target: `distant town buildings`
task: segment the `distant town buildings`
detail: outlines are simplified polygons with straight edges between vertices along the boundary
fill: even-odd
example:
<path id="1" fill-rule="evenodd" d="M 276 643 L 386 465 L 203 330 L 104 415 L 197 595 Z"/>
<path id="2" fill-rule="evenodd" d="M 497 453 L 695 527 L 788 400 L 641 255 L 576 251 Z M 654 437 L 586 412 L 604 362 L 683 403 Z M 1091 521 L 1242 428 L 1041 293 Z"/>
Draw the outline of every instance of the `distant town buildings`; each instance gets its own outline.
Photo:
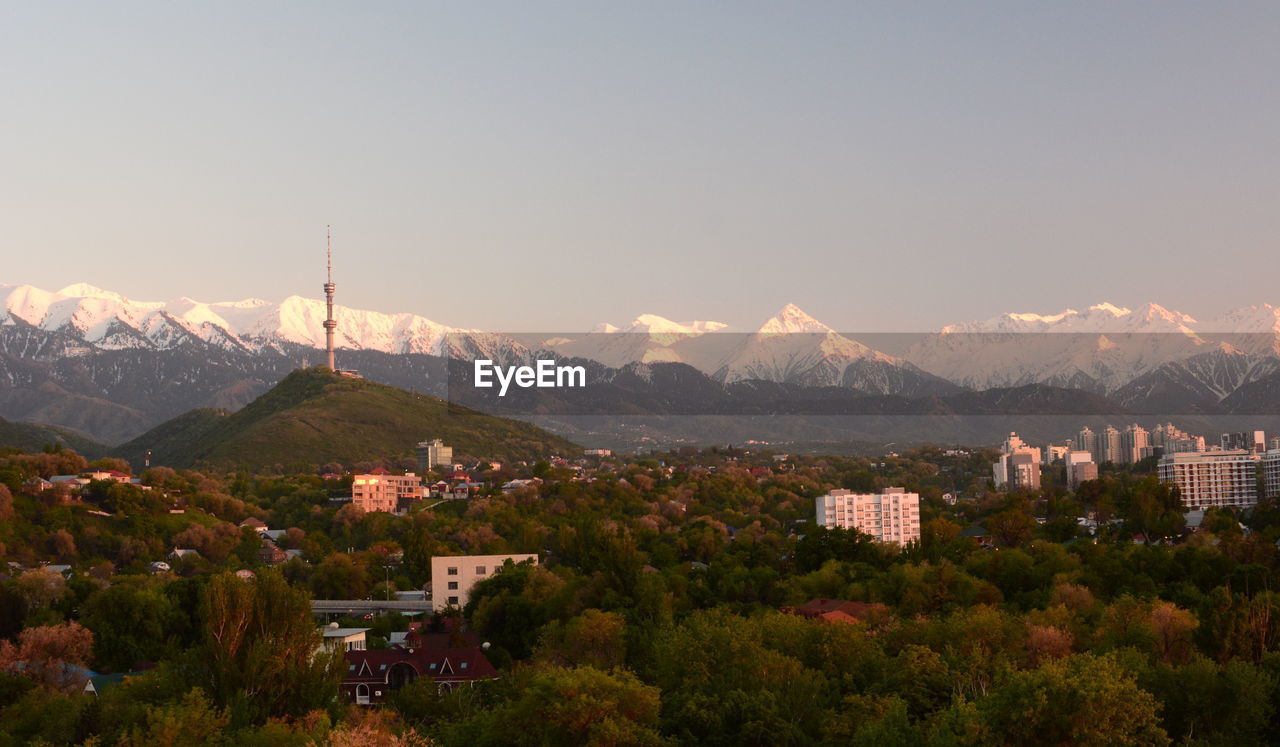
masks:
<path id="1" fill-rule="evenodd" d="M 379 511 L 393 513 L 399 511 L 402 501 L 407 505 L 422 498 L 423 494 L 420 480 L 416 474 L 395 475 L 379 469 L 371 473 L 354 475 L 352 485 L 352 503 L 367 512 Z"/>
<path id="2" fill-rule="evenodd" d="M 1179 488 L 1184 506 L 1188 509 L 1200 509 L 1218 506 L 1248 507 L 1257 504 L 1256 465 L 1251 452 L 1243 450 L 1221 450 L 1204 452 L 1179 452 L 1164 454 L 1158 465 L 1159 481 L 1173 484 Z"/>
<path id="3" fill-rule="evenodd" d="M 1001 456 L 993 467 L 993 476 L 996 487 L 1013 489 L 1024 488 L 1034 490 L 1040 489 L 1040 471 L 1041 453 L 1039 448 L 1029 446 L 1015 433 L 1011 433 L 1003 444 Z"/>
<path id="4" fill-rule="evenodd" d="M 1265 432 L 1260 430 L 1253 431 L 1222 433 L 1220 439 L 1220 449 L 1225 450 L 1243 450 L 1250 451 L 1256 454 L 1261 454 L 1266 451 L 1266 439 Z"/>
<path id="5" fill-rule="evenodd" d="M 1081 483 L 1090 480 L 1098 479 L 1098 466 L 1090 452 L 1074 450 L 1067 453 L 1064 458 L 1068 488 L 1073 491 L 1078 488 Z"/>
<path id="6" fill-rule="evenodd" d="M 517 564 L 528 561 L 538 564 L 537 554 L 513 554 L 509 555 L 436 556 L 431 559 L 431 579 L 434 609 L 439 610 L 447 606 L 464 607 L 469 600 L 469 593 L 475 584 L 500 572 L 507 559 Z"/>
<path id="7" fill-rule="evenodd" d="M 903 545 L 920 538 L 919 494 L 908 493 L 902 487 L 889 487 L 878 493 L 854 493 L 848 490 L 838 489 L 816 499 L 816 520 L 819 525 L 828 528 L 854 529 L 871 536 L 878 541 Z"/>
<path id="8" fill-rule="evenodd" d="M 600 449 L 596 448 L 594 449 L 587 449 L 582 453 L 586 456 L 606 457 L 612 455 L 612 451 L 608 449 Z"/>
<path id="9" fill-rule="evenodd" d="M 425 441 L 418 443 L 415 449 L 418 471 L 425 474 L 437 466 L 451 466 L 453 462 L 453 454 L 452 447 L 445 445 L 441 439 L 435 439 L 431 441 Z"/>

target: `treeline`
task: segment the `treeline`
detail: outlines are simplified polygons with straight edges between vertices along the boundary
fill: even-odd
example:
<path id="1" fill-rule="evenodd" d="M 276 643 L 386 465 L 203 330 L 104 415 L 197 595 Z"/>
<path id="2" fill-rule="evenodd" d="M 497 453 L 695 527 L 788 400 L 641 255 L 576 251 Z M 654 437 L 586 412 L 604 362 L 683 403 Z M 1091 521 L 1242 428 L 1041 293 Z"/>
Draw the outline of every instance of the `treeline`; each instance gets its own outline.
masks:
<path id="1" fill-rule="evenodd" d="M 1141 474 L 1113 473 L 1070 494 L 1052 483 L 1038 494 L 989 492 L 985 454 L 953 455 L 928 449 L 880 459 L 793 458 L 781 467 L 767 455 L 734 450 L 675 453 L 603 465 L 580 481 L 565 470 L 543 470 L 544 486 L 443 504 L 402 517 L 363 513 L 329 502 L 343 486 L 312 476 L 214 475 L 158 469 L 141 475 L 149 489 L 93 483 L 82 497 L 24 488 L 33 470 L 67 469 L 68 454 L 1 456 L 4 559 L 22 565 L 0 584 L 0 736 L 18 742 L 180 743 L 209 741 L 291 743 L 430 739 L 441 744 L 969 744 L 987 743 L 1246 744 L 1280 742 L 1280 556 L 1280 509 L 1268 503 L 1247 514 L 1210 511 L 1199 533 L 1184 537 L 1177 493 Z M 441 694 L 425 678 L 396 692 L 377 716 L 338 708 L 333 670 L 301 666 L 301 651 L 316 645 L 307 596 L 351 598 L 421 587 L 433 555 L 538 552 L 542 564 L 513 568 L 478 585 L 461 616 L 487 643 L 500 680 Z M 922 540 L 902 549 L 879 545 L 856 533 L 813 526 L 813 498 L 834 487 L 871 490 L 898 484 L 922 494 Z M 157 665 L 94 698 L 65 691 L 61 664 L 119 672 Z M 817 597 L 861 602 L 869 612 L 860 623 L 825 623 L 782 611 Z M 278 542 L 302 554 L 274 569 L 262 562 L 257 532 L 236 525 L 251 515 L 282 531 Z M 264 636 L 224 652 L 227 620 L 256 621 Z M 176 543 L 197 547 L 200 557 L 176 562 L 167 574 L 147 570 Z M 70 579 L 33 566 L 59 560 L 73 567 Z M 395 621 L 377 620 L 373 645 L 382 645 Z M 1088 513 L 1099 522 L 1096 538 L 1076 520 Z M 244 568 L 257 574 L 251 583 L 229 574 Z"/>

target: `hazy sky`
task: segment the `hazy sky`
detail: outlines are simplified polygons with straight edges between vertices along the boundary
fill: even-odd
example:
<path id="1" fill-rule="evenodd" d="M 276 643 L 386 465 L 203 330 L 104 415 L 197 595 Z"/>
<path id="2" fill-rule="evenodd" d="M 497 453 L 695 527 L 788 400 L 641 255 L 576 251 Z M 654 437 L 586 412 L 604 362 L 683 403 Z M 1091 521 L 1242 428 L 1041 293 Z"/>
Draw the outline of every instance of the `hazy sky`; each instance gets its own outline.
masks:
<path id="1" fill-rule="evenodd" d="M 856 3 L 784 2 L 242 3 L 7 3 L 0 15 L 0 281 L 55 288 L 81 280 L 143 299 L 320 295 L 325 223 L 334 224 L 340 303 L 386 311 L 412 311 L 446 323 L 503 330 L 576 330 L 649 312 L 753 327 L 788 301 L 845 330 L 923 329 L 1006 311 L 1052 311 L 1106 300 L 1131 306 L 1150 300 L 1200 316 L 1280 298 L 1276 283 L 1280 209 L 1280 6 L 1273 2 Z"/>

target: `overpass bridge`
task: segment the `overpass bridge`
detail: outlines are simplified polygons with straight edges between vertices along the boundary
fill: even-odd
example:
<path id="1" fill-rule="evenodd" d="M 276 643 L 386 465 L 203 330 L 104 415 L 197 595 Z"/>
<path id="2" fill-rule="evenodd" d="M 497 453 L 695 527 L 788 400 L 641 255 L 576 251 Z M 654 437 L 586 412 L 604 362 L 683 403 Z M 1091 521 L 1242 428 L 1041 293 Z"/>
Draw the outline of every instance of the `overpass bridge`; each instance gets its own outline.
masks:
<path id="1" fill-rule="evenodd" d="M 313 599 L 311 603 L 313 615 L 330 615 L 361 616 L 365 614 L 395 611 L 402 612 L 419 612 L 430 616 L 433 611 L 432 601 L 418 600 L 356 600 L 339 600 Z"/>

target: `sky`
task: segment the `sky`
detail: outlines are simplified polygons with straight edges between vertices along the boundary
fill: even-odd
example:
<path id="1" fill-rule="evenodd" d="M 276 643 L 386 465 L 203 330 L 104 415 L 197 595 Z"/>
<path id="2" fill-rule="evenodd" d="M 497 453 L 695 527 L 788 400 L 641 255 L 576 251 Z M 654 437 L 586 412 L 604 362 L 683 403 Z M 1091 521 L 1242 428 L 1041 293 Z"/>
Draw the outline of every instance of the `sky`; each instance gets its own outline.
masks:
<path id="1" fill-rule="evenodd" d="M 338 302 L 352 307 L 417 313 L 443 323 L 503 331 L 579 330 L 648 313 L 753 328 L 789 301 L 841 330 L 922 330 L 1011 311 L 1048 313 L 1105 301 L 1133 307 L 1150 300 L 1204 319 L 1240 305 L 1280 301 L 1274 274 L 1280 211 L 1280 5 L 1272 2 L 642 2 L 219 2 L 7 3 L 0 10 L 0 281 L 54 289 L 81 280 L 140 299 L 319 296 L 326 224 L 333 226 Z"/>

